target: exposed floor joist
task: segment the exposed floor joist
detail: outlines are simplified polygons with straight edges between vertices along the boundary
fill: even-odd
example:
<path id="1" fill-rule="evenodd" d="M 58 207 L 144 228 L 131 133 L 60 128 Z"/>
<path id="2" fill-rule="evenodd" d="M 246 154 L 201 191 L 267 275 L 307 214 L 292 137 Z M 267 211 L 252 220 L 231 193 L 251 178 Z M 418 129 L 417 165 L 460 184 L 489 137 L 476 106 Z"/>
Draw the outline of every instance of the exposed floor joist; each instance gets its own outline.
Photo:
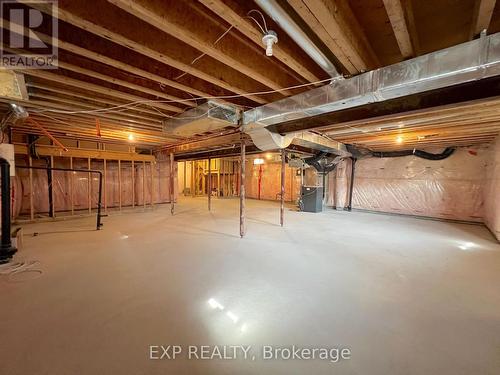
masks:
<path id="1" fill-rule="evenodd" d="M 253 83 L 235 70 L 223 69 L 218 62 L 208 59 L 200 59 L 196 65 L 190 65 L 191 61 L 200 54 L 190 46 L 174 43 L 172 39 L 156 31 L 152 26 L 148 25 L 118 8 L 114 7 L 103 0 L 97 0 L 91 9 L 86 1 L 60 0 L 58 13 L 59 18 L 73 25 L 124 46 L 160 62 L 169 65 L 198 78 L 248 98 L 258 103 L 266 103 L 265 99 L 247 93 L 255 91 L 264 91 L 266 88 Z M 42 4 L 33 4 L 34 7 L 47 12 L 47 8 Z M 111 20 L 106 14 L 116 14 Z M 156 35 L 153 40 L 149 35 Z"/>
<path id="2" fill-rule="evenodd" d="M 266 49 L 262 42 L 262 33 L 248 17 L 242 8 L 240 3 L 236 2 L 230 2 L 219 0 L 198 0 L 208 9 L 216 14 L 225 20 L 248 38 L 253 41 L 256 46 L 260 46 L 261 49 Z M 292 69 L 310 82 L 318 81 L 322 79 L 316 69 L 312 69 L 308 66 L 312 64 L 305 64 L 296 58 L 297 51 L 295 51 L 291 47 L 281 41 L 273 47 L 273 56 Z"/>
<path id="3" fill-rule="evenodd" d="M 474 11 L 473 18 L 472 27 L 470 33 L 470 37 L 471 39 L 475 36 L 479 35 L 483 30 L 488 30 L 493 13 L 496 4 L 496 0 L 476 0 L 476 3 Z"/>
<path id="4" fill-rule="evenodd" d="M 288 0 L 288 2 L 293 8 L 334 54 L 347 69 L 352 73 L 357 73 L 375 68 L 380 65 L 378 59 L 367 40 L 367 39 L 347 3 L 342 0 L 332 3 L 325 0 Z"/>
<path id="5" fill-rule="evenodd" d="M 111 3 L 150 24 L 162 31 L 173 36 L 209 56 L 235 69 L 249 77 L 274 90 L 281 90 L 280 93 L 284 95 L 292 95 L 291 91 L 284 88 L 303 82 L 297 82 L 277 66 L 260 51 L 246 44 L 241 38 L 237 38 L 232 30 L 222 25 L 215 19 L 208 16 L 204 8 L 202 13 L 195 3 L 186 3 L 174 0 L 166 0 L 159 2 L 148 0 L 107 0 Z M 199 28 L 203 24 L 207 24 L 204 28 Z"/>
<path id="6" fill-rule="evenodd" d="M 404 10 L 402 5 L 401 0 L 383 0 L 384 4 L 394 32 L 395 36 L 403 58 L 408 58 L 415 55 L 410 35 L 408 28 Z"/>

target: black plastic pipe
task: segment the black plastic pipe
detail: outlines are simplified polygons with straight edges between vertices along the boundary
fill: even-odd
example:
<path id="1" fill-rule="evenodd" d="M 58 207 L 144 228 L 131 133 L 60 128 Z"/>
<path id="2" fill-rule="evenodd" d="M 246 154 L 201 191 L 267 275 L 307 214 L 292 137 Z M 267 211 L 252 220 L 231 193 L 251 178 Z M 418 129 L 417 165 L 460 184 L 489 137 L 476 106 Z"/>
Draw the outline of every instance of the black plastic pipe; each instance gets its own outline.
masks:
<path id="1" fill-rule="evenodd" d="M 409 156 L 414 155 L 421 158 L 429 160 L 442 160 L 447 158 L 455 152 L 455 148 L 451 147 L 447 147 L 443 152 L 439 154 L 435 154 L 420 150 L 404 150 L 400 151 L 380 152 L 373 152 L 371 153 L 373 157 L 398 157 Z"/>
<path id="2" fill-rule="evenodd" d="M 101 213 L 102 199 L 102 172 L 97 170 L 85 169 L 60 168 L 39 167 L 32 166 L 16 166 L 16 168 L 27 169 L 46 170 L 49 175 L 51 171 L 59 171 L 78 172 L 95 173 L 99 175 L 99 187 L 98 196 L 97 213 L 96 226 L 96 230 L 100 230 L 103 224 L 101 220 L 103 216 Z"/>
<path id="3" fill-rule="evenodd" d="M 11 210 L 10 187 L 10 163 L 5 159 L 0 157 L 1 194 L 1 233 L 0 256 L 0 264 L 8 262 L 18 249 L 13 248 L 11 240 Z"/>

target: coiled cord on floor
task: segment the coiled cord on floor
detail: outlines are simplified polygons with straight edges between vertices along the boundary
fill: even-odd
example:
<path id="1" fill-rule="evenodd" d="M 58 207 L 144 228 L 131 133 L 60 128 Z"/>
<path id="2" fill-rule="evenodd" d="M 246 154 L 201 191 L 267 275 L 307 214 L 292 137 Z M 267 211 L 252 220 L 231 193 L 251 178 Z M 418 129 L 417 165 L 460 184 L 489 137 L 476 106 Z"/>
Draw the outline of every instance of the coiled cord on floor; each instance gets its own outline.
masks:
<path id="1" fill-rule="evenodd" d="M 0 276 L 5 276 L 8 281 L 22 281 L 25 279 L 18 279 L 19 275 L 27 273 L 31 273 L 37 275 L 32 278 L 37 278 L 41 276 L 43 272 L 40 268 L 34 268 L 41 264 L 38 260 L 32 260 L 30 261 L 20 261 L 12 263 L 8 263 L 0 266 Z"/>

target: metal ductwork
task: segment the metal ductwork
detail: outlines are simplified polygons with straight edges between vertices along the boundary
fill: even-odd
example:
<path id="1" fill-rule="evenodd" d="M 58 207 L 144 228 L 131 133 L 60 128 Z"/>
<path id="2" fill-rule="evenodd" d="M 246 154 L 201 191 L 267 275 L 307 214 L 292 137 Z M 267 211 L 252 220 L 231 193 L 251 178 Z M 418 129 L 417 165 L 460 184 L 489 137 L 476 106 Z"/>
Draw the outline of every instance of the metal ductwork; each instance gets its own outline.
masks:
<path id="1" fill-rule="evenodd" d="M 255 108 L 244 113 L 244 128 L 250 135 L 258 129 L 294 120 L 306 118 L 386 100 L 405 97 L 410 95 L 480 80 L 500 75 L 500 33 L 489 36 L 483 36 L 478 39 L 396 64 L 368 72 L 349 79 L 334 81 L 330 84 L 275 102 Z"/>
<path id="2" fill-rule="evenodd" d="M 197 134 L 201 134 L 227 128 L 234 128 L 239 126 L 238 122 L 240 114 L 236 107 L 223 104 L 210 100 L 205 103 L 186 111 L 177 117 L 168 119 L 163 121 L 163 129 L 164 133 L 173 135 L 189 137 Z"/>

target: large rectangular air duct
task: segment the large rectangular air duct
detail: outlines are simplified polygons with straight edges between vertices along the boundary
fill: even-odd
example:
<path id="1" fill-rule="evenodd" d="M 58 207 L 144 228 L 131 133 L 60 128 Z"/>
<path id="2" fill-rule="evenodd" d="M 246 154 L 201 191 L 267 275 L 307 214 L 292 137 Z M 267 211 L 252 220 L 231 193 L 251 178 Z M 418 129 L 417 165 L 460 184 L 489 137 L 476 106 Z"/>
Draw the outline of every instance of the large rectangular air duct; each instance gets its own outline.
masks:
<path id="1" fill-rule="evenodd" d="M 393 65 L 378 69 L 344 80 L 336 80 L 324 86 L 268 104 L 255 108 L 244 113 L 244 130 L 250 134 L 260 128 L 285 122 L 314 116 L 364 105 L 388 100 L 465 83 L 499 75 L 500 71 L 500 33 L 489 36 L 483 36 L 479 39 L 438 51 Z"/>
<path id="2" fill-rule="evenodd" d="M 163 121 L 163 131 L 168 134 L 189 137 L 194 135 L 207 133 L 228 128 L 233 128 L 238 126 L 239 115 L 238 110 L 234 107 L 209 100 L 205 103 L 186 111 L 180 115 Z"/>

